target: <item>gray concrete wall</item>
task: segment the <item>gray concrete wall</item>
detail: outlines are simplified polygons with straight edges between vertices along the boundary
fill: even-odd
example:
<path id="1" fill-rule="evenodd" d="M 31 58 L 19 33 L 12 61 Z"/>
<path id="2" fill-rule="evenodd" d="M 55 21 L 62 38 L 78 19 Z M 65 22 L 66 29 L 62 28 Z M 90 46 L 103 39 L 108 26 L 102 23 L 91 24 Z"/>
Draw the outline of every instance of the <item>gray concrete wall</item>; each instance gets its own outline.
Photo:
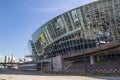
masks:
<path id="1" fill-rule="evenodd" d="M 59 56 L 53 57 L 52 59 L 53 71 L 58 71 L 62 69 L 63 67 L 62 58 L 59 54 Z"/>

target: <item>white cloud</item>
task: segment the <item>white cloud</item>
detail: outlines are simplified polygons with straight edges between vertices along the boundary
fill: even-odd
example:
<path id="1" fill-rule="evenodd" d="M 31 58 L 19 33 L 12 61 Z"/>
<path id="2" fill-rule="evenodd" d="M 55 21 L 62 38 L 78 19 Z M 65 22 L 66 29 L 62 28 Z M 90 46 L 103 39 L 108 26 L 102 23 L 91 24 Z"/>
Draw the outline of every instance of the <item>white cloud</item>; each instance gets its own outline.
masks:
<path id="1" fill-rule="evenodd" d="M 47 13 L 49 13 L 57 11 L 58 12 L 64 12 L 72 9 L 83 5 L 91 2 L 95 1 L 97 0 L 83 0 L 85 1 L 81 0 L 77 0 L 69 1 L 71 0 L 67 0 L 65 1 L 61 1 L 61 3 L 55 4 L 57 5 L 43 7 L 41 8 L 34 8 L 33 11 Z"/>
<path id="2" fill-rule="evenodd" d="M 39 12 L 43 12 L 48 13 L 58 11 L 65 11 L 71 9 L 71 6 L 65 5 L 63 6 L 57 6 L 45 8 L 35 8 L 32 10 Z"/>

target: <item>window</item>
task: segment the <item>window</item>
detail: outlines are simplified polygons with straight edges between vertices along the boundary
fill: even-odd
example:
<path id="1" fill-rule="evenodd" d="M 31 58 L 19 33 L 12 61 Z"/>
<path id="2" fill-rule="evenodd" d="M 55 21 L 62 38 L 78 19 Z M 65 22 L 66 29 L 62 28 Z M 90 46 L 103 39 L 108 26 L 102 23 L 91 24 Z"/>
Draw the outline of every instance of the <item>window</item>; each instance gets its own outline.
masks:
<path id="1" fill-rule="evenodd" d="M 74 11 L 71 11 L 72 17 L 74 21 L 74 22 L 78 21 L 78 18 L 76 10 L 72 10 Z"/>
<path id="2" fill-rule="evenodd" d="M 64 25 L 62 20 L 60 16 L 57 20 L 57 28 L 64 28 Z"/>

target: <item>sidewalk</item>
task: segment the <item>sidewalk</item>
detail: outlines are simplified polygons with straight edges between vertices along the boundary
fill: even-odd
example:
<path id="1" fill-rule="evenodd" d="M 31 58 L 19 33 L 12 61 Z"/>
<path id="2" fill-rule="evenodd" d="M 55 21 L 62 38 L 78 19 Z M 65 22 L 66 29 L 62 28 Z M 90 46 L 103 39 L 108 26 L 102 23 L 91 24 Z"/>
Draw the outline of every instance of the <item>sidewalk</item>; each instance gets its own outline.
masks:
<path id="1" fill-rule="evenodd" d="M 0 80 L 12 80 L 12 77 L 6 74 L 7 75 L 0 74 Z"/>

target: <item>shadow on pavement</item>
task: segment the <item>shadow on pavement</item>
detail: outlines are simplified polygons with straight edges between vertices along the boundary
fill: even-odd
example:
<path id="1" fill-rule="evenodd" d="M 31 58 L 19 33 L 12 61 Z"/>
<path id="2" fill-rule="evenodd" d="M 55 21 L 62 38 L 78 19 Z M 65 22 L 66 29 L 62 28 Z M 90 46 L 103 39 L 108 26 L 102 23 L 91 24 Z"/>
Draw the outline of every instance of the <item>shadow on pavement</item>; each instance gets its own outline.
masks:
<path id="1" fill-rule="evenodd" d="M 2 69 L 1 71 L 0 69 L 0 74 L 4 74 L 17 75 L 30 75 L 43 76 L 65 76 L 61 74 L 62 75 L 58 74 L 60 75 L 56 74 L 52 74 L 42 73 L 38 71 L 26 71 L 14 70 L 6 69 Z"/>
<path id="2" fill-rule="evenodd" d="M 72 75 L 63 75 L 61 74 L 62 75 L 58 74 L 49 74 L 45 73 L 47 74 L 39 72 L 35 71 L 37 72 L 31 71 L 24 71 L 14 70 L 4 69 L 2 70 L 1 70 L 0 74 L 4 74 L 13 75 L 28 75 L 41 76 L 74 76 Z M 99 79 L 102 80 L 120 80 L 120 77 L 112 77 L 98 76 L 82 76 L 85 77 L 97 78 L 99 80 Z M 1 78 L 0 80 L 2 80 Z M 79 75 L 78 74 L 78 76 L 79 76 Z"/>

